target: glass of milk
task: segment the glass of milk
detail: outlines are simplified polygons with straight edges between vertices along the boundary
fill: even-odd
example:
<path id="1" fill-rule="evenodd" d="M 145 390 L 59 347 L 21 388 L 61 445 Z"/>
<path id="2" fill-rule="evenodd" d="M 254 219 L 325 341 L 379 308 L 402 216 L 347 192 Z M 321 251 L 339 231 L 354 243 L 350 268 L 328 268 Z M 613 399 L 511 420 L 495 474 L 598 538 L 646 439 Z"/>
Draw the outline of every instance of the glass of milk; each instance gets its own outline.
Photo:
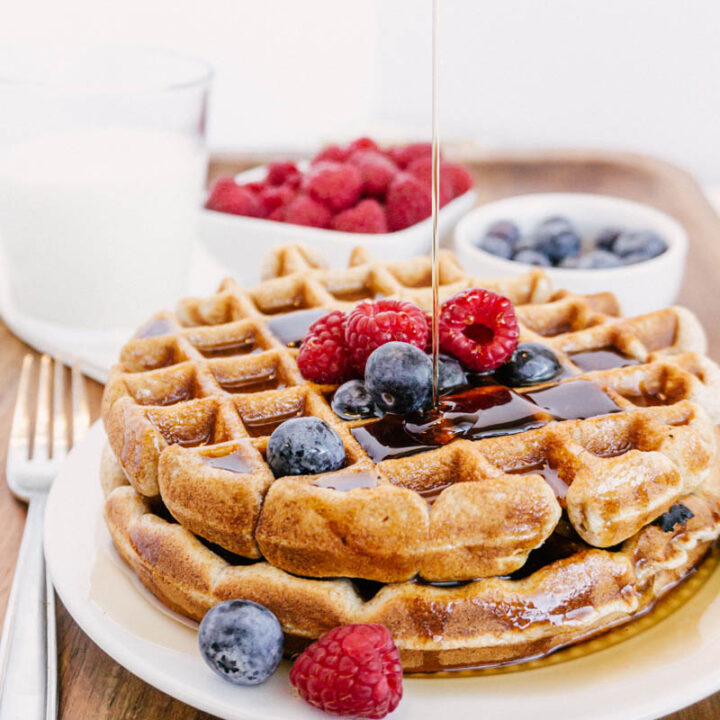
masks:
<path id="1" fill-rule="evenodd" d="M 210 69 L 202 62 L 159 50 L 122 47 L 91 47 L 68 50 L 0 49 L 0 177 L 0 311 L 13 329 L 31 342 L 40 337 L 67 354 L 78 344 L 77 353 L 115 353 L 117 342 L 153 312 L 171 306 L 187 291 L 188 273 L 206 169 L 204 138 Z"/>

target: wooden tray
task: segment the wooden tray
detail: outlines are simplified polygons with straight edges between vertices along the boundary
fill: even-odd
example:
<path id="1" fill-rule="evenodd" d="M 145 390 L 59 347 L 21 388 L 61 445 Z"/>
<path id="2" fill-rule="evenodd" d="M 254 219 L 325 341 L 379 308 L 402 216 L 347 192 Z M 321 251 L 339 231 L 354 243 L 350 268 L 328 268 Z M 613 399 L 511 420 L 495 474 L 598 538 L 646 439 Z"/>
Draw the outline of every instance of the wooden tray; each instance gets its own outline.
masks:
<path id="1" fill-rule="evenodd" d="M 720 219 L 695 181 L 688 173 L 661 160 L 637 154 L 601 151 L 545 151 L 532 153 L 490 154 L 457 150 L 446 155 L 468 165 L 475 175 L 479 204 L 514 195 L 546 191 L 568 191 L 606 194 L 646 203 L 674 216 L 685 228 L 690 238 L 690 249 L 686 273 L 679 300 L 697 313 L 708 333 L 712 356 L 720 360 L 720 304 L 715 296 L 720 270 Z M 217 155 L 211 161 L 209 174 L 212 181 L 222 175 L 231 175 L 270 160 L 270 156 L 252 155 Z"/>
<path id="2" fill-rule="evenodd" d="M 631 154 L 587 151 L 500 155 L 452 153 L 453 158 L 468 163 L 475 173 L 481 202 L 516 194 L 541 191 L 579 191 L 604 193 L 646 202 L 676 217 L 687 229 L 691 238 L 691 252 L 681 299 L 701 317 L 709 336 L 713 356 L 720 360 L 720 308 L 716 298 L 717 274 L 720 270 L 720 221 L 693 179 L 684 172 L 659 160 Z M 83 720 L 90 717 L 108 720 L 210 720 L 209 716 L 170 698 L 140 681 L 101 652 L 81 631 L 63 608 L 58 606 L 58 643 L 60 658 L 60 720 Z M 8 436 L 22 357 L 27 348 L 0 323 L 0 438 L 0 474 L 4 472 Z M 26 508 L 13 499 L 0 476 L 0 606 L 0 619 L 4 612 L 16 559 Z M 268 156 L 220 155 L 211 160 L 210 178 L 231 174 L 267 161 Z M 697 720 L 720 717 L 720 697 L 720 693 L 670 716 L 666 720 Z M 96 415 L 102 387 L 91 382 L 89 392 Z"/>

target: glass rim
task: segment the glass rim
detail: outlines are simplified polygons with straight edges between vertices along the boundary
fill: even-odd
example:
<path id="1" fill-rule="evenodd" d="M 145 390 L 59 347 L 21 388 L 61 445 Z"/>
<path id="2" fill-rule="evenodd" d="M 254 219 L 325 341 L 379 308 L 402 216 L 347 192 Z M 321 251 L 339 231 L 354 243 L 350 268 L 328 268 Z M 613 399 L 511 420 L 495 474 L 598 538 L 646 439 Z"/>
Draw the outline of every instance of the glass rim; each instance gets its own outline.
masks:
<path id="1" fill-rule="evenodd" d="M 167 59 L 173 59 L 194 65 L 194 72 L 188 72 L 186 78 L 163 81 L 140 82 L 122 86 L 109 83 L 105 87 L 86 83 L 55 79 L 42 79 L 26 76 L 21 73 L 14 74 L 0 64 L 0 87 L 19 89 L 89 95 L 129 95 L 178 91 L 209 85 L 214 76 L 214 70 L 208 62 L 196 56 L 155 46 L 136 44 L 107 44 L 90 43 L 76 46 L 56 46 L 51 49 L 73 52 L 95 50 L 125 52 L 141 52 L 154 53 Z"/>

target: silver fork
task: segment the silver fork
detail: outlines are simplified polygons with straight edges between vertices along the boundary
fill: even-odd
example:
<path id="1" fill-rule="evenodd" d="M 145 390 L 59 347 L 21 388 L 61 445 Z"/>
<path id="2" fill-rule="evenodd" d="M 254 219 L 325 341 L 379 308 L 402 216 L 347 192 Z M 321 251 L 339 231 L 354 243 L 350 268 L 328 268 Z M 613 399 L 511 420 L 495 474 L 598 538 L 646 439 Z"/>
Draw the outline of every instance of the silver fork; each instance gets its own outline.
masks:
<path id="1" fill-rule="evenodd" d="M 28 504 L 28 512 L 0 640 L 0 720 L 55 720 L 57 713 L 57 663 L 54 591 L 45 566 L 42 544 L 44 510 L 50 487 L 59 470 L 71 444 L 78 444 L 88 428 L 90 417 L 82 376 L 76 366 L 72 370 L 71 396 L 72 400 L 71 432 L 72 441 L 68 441 L 68 419 L 65 412 L 65 366 L 44 354 L 40 360 L 35 419 L 33 424 L 30 395 L 34 357 L 28 353 L 23 361 L 8 451 L 7 483 L 14 495 Z"/>

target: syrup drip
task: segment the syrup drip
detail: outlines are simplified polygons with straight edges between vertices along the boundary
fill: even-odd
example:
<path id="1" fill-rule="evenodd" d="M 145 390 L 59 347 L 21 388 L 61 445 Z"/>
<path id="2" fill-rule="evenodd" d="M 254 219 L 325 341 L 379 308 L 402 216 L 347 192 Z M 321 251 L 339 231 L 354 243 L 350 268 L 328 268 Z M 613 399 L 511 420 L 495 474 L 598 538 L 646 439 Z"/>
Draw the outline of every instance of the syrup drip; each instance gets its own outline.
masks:
<path id="1" fill-rule="evenodd" d="M 237 378 L 218 377 L 218 381 L 223 390 L 230 393 L 237 394 L 262 392 L 267 390 L 280 389 L 285 387 L 285 383 L 282 382 L 275 368 L 270 368 L 254 376 L 249 376 Z"/>
<path id="2" fill-rule="evenodd" d="M 217 468 L 240 474 L 246 474 L 250 472 L 252 468 L 250 464 L 244 456 L 239 451 L 235 451 L 226 455 L 214 456 L 202 456 L 201 460 L 205 464 Z"/>
<path id="3" fill-rule="evenodd" d="M 328 313 L 327 309 L 317 308 L 294 311 L 271 319 L 267 321 L 267 327 L 278 339 L 282 343 L 289 347 L 299 347 L 308 332 L 310 325 L 320 318 Z"/>
<path id="4" fill-rule="evenodd" d="M 198 351 L 204 356 L 210 358 L 224 357 L 249 354 L 261 350 L 257 346 L 254 336 L 246 337 L 212 346 L 208 346 L 196 345 Z"/>
<path id="5" fill-rule="evenodd" d="M 538 407 L 513 391 L 501 386 L 479 386 L 454 395 L 444 396 L 437 407 L 425 414 L 413 413 L 406 416 L 387 414 L 376 421 L 351 429 L 353 435 L 376 463 L 384 459 L 403 457 L 446 444 L 457 438 L 477 439 L 517 433 L 540 427 L 552 419 L 539 411 Z"/>
<path id="6" fill-rule="evenodd" d="M 317 479 L 313 481 L 312 485 L 323 488 L 327 488 L 342 492 L 346 492 L 360 488 L 373 488 L 377 487 L 378 481 L 378 477 L 374 474 L 370 472 L 357 472 L 353 473 L 345 473 Z"/>
<path id="7" fill-rule="evenodd" d="M 640 364 L 639 361 L 624 355 L 616 351 L 612 348 L 601 348 L 601 349 L 576 353 L 569 355 L 570 360 L 579 368 L 584 372 L 618 368 Z"/>
<path id="8" fill-rule="evenodd" d="M 586 419 L 592 417 L 619 412 L 623 411 L 598 385 L 591 381 L 583 380 L 576 380 L 566 382 L 533 392 L 528 392 L 525 396 L 550 413 L 556 420 Z"/>
<path id="9" fill-rule="evenodd" d="M 553 490 L 558 500 L 564 501 L 569 486 L 567 482 L 560 478 L 557 468 L 553 467 L 549 460 L 544 460 L 535 464 L 517 468 L 507 471 L 510 474 L 524 475 L 533 474 L 541 475 Z"/>
<path id="10" fill-rule="evenodd" d="M 268 417 L 250 418 L 242 416 L 243 423 L 251 437 L 259 437 L 271 435 L 274 430 L 286 421 L 293 418 L 301 416 L 304 408 L 300 407 L 292 411 L 283 414 Z"/>

